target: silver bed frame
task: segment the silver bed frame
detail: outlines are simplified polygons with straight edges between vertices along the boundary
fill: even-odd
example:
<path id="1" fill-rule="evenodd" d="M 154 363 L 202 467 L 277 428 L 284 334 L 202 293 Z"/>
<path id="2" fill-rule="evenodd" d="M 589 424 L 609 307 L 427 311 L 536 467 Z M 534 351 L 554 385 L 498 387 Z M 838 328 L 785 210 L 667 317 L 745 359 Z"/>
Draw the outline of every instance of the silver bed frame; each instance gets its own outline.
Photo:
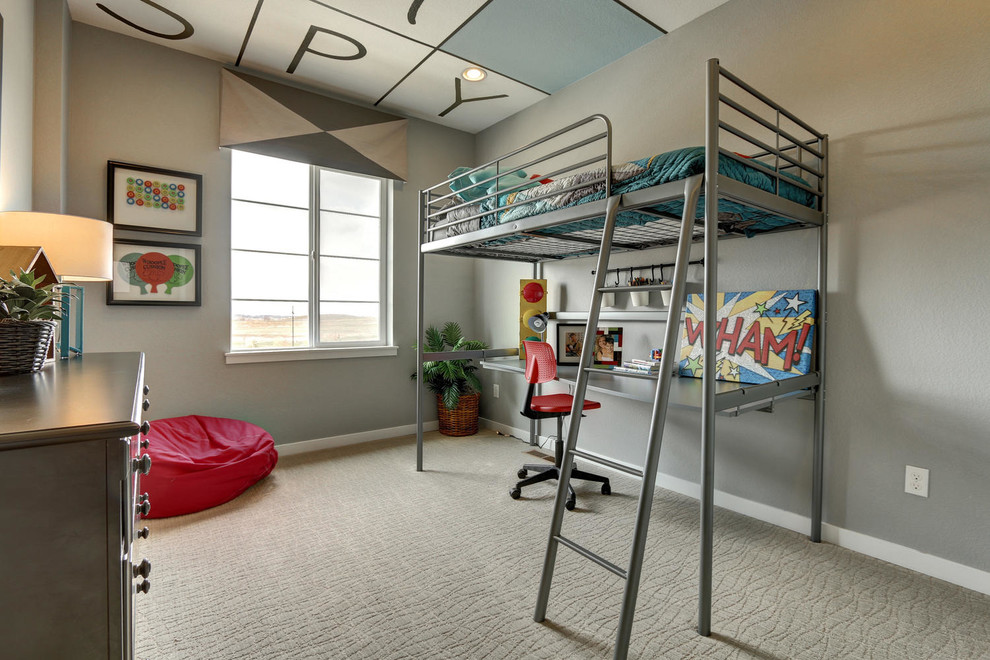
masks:
<path id="1" fill-rule="evenodd" d="M 663 429 L 671 390 L 683 389 L 672 375 L 679 348 L 681 315 L 686 297 L 686 275 L 691 242 L 704 241 L 704 299 L 714 301 L 717 290 L 718 240 L 745 234 L 733 220 L 719 222 L 718 199 L 727 199 L 792 220 L 792 224 L 755 233 L 767 233 L 804 228 L 818 229 L 816 370 L 803 377 L 756 385 L 716 383 L 714 370 L 704 370 L 697 406 L 702 417 L 700 578 L 699 582 L 698 633 L 711 634 L 715 414 L 745 404 L 792 395 L 802 390 L 814 396 L 811 541 L 821 541 L 827 295 L 828 137 L 720 66 L 716 58 L 707 62 L 705 173 L 622 195 L 611 195 L 612 177 L 602 177 L 606 198 L 450 237 L 432 238 L 449 227 L 513 207 L 509 204 L 453 222 L 444 219 L 452 207 L 467 208 L 451 193 L 442 192 L 451 179 L 421 191 L 417 337 L 424 334 L 424 271 L 426 254 L 442 254 L 532 262 L 538 278 L 544 263 L 567 258 L 598 255 L 593 297 L 585 332 L 592 333 L 597 328 L 610 252 L 678 245 L 672 290 L 646 458 L 641 473 L 576 448 L 583 404 L 591 375 L 591 349 L 583 350 L 574 391 L 574 401 L 534 619 L 545 619 L 557 548 L 562 544 L 626 580 L 614 655 L 617 660 L 627 657 L 657 474 Z M 576 456 L 640 477 L 642 483 L 628 568 L 622 568 L 561 535 L 566 487 Z M 475 172 L 494 166 L 497 174 L 478 183 L 496 182 L 516 171 L 601 143 L 605 153 L 554 169 L 544 176 L 551 177 L 599 163 L 612 172 L 611 125 L 604 115 L 593 115 L 470 171 Z M 759 168 L 775 179 L 777 192 L 782 182 L 807 190 L 818 200 L 813 209 L 719 174 L 719 155 Z M 423 360 L 483 359 L 516 354 L 516 348 L 452 353 L 424 353 L 421 344 L 417 350 L 417 470 L 423 470 Z M 540 158 L 528 158 L 537 148 L 599 121 L 605 130 L 588 138 L 576 139 Z M 704 364 L 715 363 L 716 306 L 704 306 Z M 616 224 L 618 212 L 634 209 L 653 217 L 644 224 L 623 227 Z M 672 199 L 685 199 L 681 218 L 650 208 Z M 559 235 L 546 231 L 580 220 L 594 220 L 593 227 Z M 758 150 L 747 159 L 725 146 L 727 135 Z M 500 195 L 528 186 L 528 181 L 487 196 L 497 204 Z M 698 221 L 694 212 L 701 194 L 705 194 L 703 223 Z M 780 178 L 788 170 L 799 173 L 809 184 Z M 770 131 L 770 142 L 753 135 L 754 129 Z M 782 128 L 782 119 L 795 128 Z"/>

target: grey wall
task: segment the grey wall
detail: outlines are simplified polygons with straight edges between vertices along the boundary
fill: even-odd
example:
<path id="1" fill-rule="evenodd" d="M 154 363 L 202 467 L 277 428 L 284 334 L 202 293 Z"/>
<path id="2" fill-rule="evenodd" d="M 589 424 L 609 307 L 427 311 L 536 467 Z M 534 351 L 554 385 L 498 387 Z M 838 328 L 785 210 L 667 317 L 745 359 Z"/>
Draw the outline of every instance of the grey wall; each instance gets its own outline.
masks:
<path id="1" fill-rule="evenodd" d="M 607 113 L 615 125 L 614 147 L 618 161 L 703 142 L 704 63 L 711 56 L 832 138 L 825 517 L 828 523 L 984 570 L 990 570 L 990 478 L 990 412 L 985 386 L 990 360 L 985 346 L 988 234 L 985 222 L 990 186 L 990 39 L 990 11 L 982 0 L 931 3 L 920 0 L 814 1 L 734 0 L 477 136 L 480 162 L 593 112 Z M 717 488 L 753 501 L 808 515 L 812 404 L 796 400 L 778 407 L 778 413 L 718 420 Z M 725 241 L 720 248 L 720 289 L 814 287 L 815 235 L 809 230 L 760 239 Z M 604 409 L 583 421 L 581 444 L 619 459 L 642 463 L 649 406 L 607 398 Z M 697 482 L 699 427 L 695 414 L 674 412 L 660 457 L 663 472 Z M 590 260 L 547 267 L 546 274 L 570 310 L 580 310 L 590 297 Z M 478 309 L 478 326 L 497 328 L 514 344 L 515 296 L 486 293 L 493 302 Z M 517 287 L 518 267 L 479 261 L 478 287 L 512 291 Z M 902 492 L 906 463 L 931 469 L 931 495 L 927 500 Z M 523 427 L 522 419 L 509 405 L 487 400 L 497 422 Z M 625 264 L 673 260 L 670 250 L 623 257 Z M 491 375 L 510 395 L 521 396 L 506 376 Z M 627 327 L 644 344 L 647 331 L 661 332 L 659 323 L 652 328 Z"/>
<path id="2" fill-rule="evenodd" d="M 152 418 L 198 414 L 245 419 L 266 427 L 279 444 L 414 424 L 414 385 L 408 377 L 414 369 L 418 189 L 446 176 L 454 165 L 473 161 L 473 136 L 411 119 L 408 134 L 410 180 L 394 196 L 394 257 L 395 343 L 400 349 L 397 357 L 226 365 L 223 353 L 229 349 L 229 151 L 218 149 L 219 67 L 217 63 L 74 22 L 72 34 L 70 84 L 68 213 L 99 218 L 105 217 L 106 161 L 117 160 L 204 174 L 203 304 L 202 308 L 106 306 L 104 285 L 86 285 L 86 351 L 132 350 L 145 352 L 153 405 Z M 465 328 L 472 332 L 473 265 L 468 261 L 449 259 L 432 260 L 428 274 L 435 289 L 446 285 L 447 293 L 428 307 L 427 318 L 440 321 L 466 315 Z M 118 235 L 149 240 L 173 240 L 169 236 L 131 232 Z M 141 71 L 153 72 L 153 84 L 149 83 Z"/>
<path id="3" fill-rule="evenodd" d="M 33 69 L 34 11 L 32 0 L 0 0 L 0 13 L 4 18 L 3 35 L 2 86 L 0 102 L 0 169 L 0 210 L 31 210 L 32 192 Z"/>
<path id="4" fill-rule="evenodd" d="M 66 193 L 69 45 L 71 41 L 71 20 L 65 0 L 36 0 L 35 5 L 33 165 L 32 180 L 40 184 L 33 186 L 33 211 L 64 213 Z"/>

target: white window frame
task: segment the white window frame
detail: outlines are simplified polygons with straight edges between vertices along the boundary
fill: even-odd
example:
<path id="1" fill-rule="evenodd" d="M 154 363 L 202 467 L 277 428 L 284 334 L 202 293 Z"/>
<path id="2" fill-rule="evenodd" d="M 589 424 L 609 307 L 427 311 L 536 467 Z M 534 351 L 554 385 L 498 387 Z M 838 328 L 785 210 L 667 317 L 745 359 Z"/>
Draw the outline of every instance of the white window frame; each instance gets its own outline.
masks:
<path id="1" fill-rule="evenodd" d="M 309 346 L 300 348 L 230 349 L 224 355 L 227 364 L 363 357 L 396 356 L 398 352 L 393 340 L 393 299 L 391 238 L 393 225 L 393 180 L 310 165 L 309 170 L 309 206 L 308 210 L 309 233 L 308 332 Z M 331 209 L 321 209 L 320 172 L 325 171 L 381 181 L 379 207 L 381 211 L 379 243 L 379 339 L 374 341 L 320 342 L 320 243 L 321 215 L 324 211 L 335 212 Z M 231 201 L 265 205 L 268 203 L 230 197 Z M 288 208 L 302 209 L 284 205 L 268 204 Z M 233 324 L 233 314 L 229 312 L 229 322 Z M 367 301 L 339 301 L 344 302 L 371 302 Z M 231 255 L 237 250 L 231 246 Z M 338 255 L 324 255 L 331 258 Z"/>

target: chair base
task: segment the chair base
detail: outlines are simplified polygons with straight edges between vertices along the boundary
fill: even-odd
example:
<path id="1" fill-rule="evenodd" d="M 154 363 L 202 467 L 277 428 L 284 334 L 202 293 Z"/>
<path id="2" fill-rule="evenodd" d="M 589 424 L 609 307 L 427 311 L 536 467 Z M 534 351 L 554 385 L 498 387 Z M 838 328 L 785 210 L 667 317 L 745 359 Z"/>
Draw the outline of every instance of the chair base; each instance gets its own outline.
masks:
<path id="1" fill-rule="evenodd" d="M 517 472 L 517 476 L 521 479 L 509 493 L 513 499 L 519 499 L 523 487 L 549 480 L 559 480 L 563 451 L 562 428 L 562 417 L 558 417 L 557 437 L 555 441 L 555 459 L 554 464 L 526 464 Z M 578 479 L 601 483 L 601 492 L 605 495 L 611 495 L 611 489 L 609 479 L 603 476 L 580 470 L 574 466 L 571 472 L 571 479 Z M 567 510 L 574 510 L 576 503 L 576 495 L 572 485 L 568 483 L 568 495 L 564 505 Z M 534 472 L 530 477 L 529 472 Z"/>

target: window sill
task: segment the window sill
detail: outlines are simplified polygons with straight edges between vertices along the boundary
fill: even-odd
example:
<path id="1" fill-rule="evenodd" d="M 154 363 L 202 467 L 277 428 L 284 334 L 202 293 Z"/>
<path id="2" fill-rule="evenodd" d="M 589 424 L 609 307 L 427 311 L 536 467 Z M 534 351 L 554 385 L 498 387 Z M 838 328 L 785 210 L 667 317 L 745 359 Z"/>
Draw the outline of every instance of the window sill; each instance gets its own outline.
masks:
<path id="1" fill-rule="evenodd" d="M 284 349 L 268 350 L 231 352 L 225 353 L 226 364 L 233 364 L 294 361 L 396 356 L 398 346 L 369 346 L 363 347 L 329 348 Z"/>

